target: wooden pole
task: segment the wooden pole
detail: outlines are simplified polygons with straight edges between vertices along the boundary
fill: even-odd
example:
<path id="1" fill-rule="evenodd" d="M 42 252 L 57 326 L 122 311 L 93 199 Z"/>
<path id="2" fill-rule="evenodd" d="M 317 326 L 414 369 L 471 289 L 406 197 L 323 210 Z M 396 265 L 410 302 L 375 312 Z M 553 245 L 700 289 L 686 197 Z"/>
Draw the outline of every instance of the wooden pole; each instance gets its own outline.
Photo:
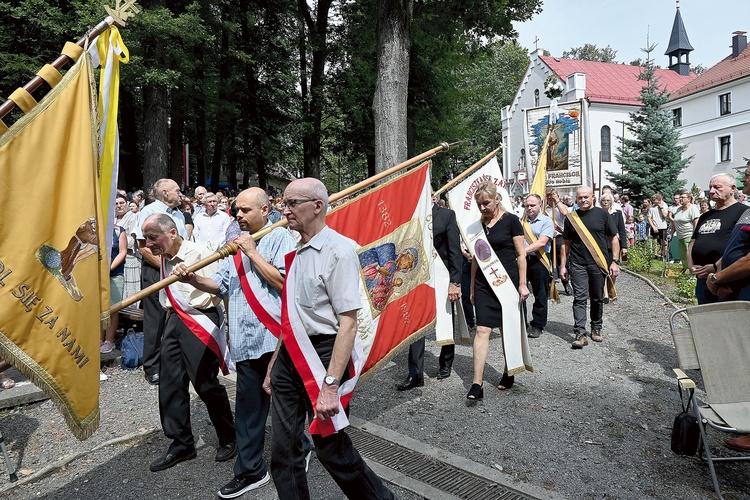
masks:
<path id="1" fill-rule="evenodd" d="M 445 185 L 436 191 L 435 190 L 435 195 L 439 195 L 454 185 L 467 176 L 473 171 L 485 163 L 499 152 L 501 148 L 497 148 L 460 174 L 450 181 Z"/>
<path id="2" fill-rule="evenodd" d="M 452 144 L 442 143 L 439 146 L 410 159 L 344 190 L 329 196 L 329 204 L 371 185 L 384 178 L 433 156 L 439 152 L 448 150 Z M 124 299 L 110 308 L 109 316 L 179 280 L 178 276 L 172 275 Z M 194 272 L 220 259 L 236 254 L 239 248 L 234 242 L 228 242 L 213 254 L 188 267 L 188 272 Z M 284 227 L 289 223 L 283 217 L 280 221 L 253 234 L 252 238 L 256 241 L 278 227 Z"/>
<path id="3" fill-rule="evenodd" d="M 431 157 L 440 152 L 446 151 L 452 146 L 461 142 L 461 141 L 449 144 L 444 142 L 438 146 L 406 161 L 399 164 L 369 178 L 344 190 L 334 194 L 329 197 L 329 203 L 332 203 L 351 194 L 371 185 L 384 178 L 394 174 L 403 169 L 413 165 Z"/>
<path id="4" fill-rule="evenodd" d="M 116 20 L 109 16 L 86 33 L 81 39 L 75 43 L 83 48 L 86 42 L 94 38 L 100 34 L 112 24 Z M 41 86 L 44 81 L 41 77 L 35 76 L 22 87 L 31 94 Z M 60 70 L 67 64 L 72 61 L 68 56 L 62 54 L 51 64 L 55 69 Z M 0 107 L 0 120 L 17 106 L 14 102 L 8 99 Z"/>

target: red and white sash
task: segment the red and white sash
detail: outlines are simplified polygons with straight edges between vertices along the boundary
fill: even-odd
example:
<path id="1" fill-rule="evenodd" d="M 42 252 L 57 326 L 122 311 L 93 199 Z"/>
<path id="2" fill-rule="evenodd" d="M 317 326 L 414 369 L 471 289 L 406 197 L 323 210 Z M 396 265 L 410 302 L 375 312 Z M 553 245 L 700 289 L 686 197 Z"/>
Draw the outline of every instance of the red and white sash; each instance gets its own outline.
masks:
<path id="1" fill-rule="evenodd" d="M 164 289 L 174 311 L 188 328 L 192 332 L 219 358 L 222 373 L 226 375 L 236 370 L 231 360 L 229 348 L 226 339 L 226 335 L 224 327 L 224 314 L 221 307 L 217 307 L 219 314 L 219 327 L 202 312 L 189 305 L 173 283 Z M 164 259 L 162 258 L 161 274 L 163 280 L 166 276 L 164 272 Z"/>
<path id="2" fill-rule="evenodd" d="M 252 270 L 252 265 L 248 257 L 242 251 L 238 251 L 234 256 L 234 262 L 238 275 L 242 290 L 254 314 L 273 335 L 278 338 L 281 333 L 281 309 L 279 301 L 268 293 L 268 290 L 263 287 L 260 280 Z"/>
<path id="3" fill-rule="evenodd" d="M 326 374 L 326 370 L 301 323 L 295 304 L 294 298 L 296 294 L 293 261 L 297 251 L 293 251 L 285 256 L 287 275 L 282 292 L 282 326 L 283 342 L 303 382 L 314 410 Z M 347 368 L 350 378 L 341 384 L 338 390 L 339 398 L 339 413 L 330 419 L 322 420 L 314 419 L 310 425 L 310 434 L 319 434 L 324 437 L 336 433 L 350 424 L 344 410 L 348 405 L 365 361 L 362 346 L 358 335 L 356 335 L 349 364 Z"/>

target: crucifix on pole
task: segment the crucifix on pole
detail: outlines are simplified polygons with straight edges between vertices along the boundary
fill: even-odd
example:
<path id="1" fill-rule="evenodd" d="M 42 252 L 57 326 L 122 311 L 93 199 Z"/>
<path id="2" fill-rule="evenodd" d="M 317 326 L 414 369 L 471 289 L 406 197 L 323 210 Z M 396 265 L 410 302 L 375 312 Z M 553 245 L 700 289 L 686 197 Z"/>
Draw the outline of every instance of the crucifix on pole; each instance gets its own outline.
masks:
<path id="1" fill-rule="evenodd" d="M 538 44 L 539 40 L 538 36 L 536 36 L 534 41 L 535 45 L 535 50 L 538 51 Z"/>

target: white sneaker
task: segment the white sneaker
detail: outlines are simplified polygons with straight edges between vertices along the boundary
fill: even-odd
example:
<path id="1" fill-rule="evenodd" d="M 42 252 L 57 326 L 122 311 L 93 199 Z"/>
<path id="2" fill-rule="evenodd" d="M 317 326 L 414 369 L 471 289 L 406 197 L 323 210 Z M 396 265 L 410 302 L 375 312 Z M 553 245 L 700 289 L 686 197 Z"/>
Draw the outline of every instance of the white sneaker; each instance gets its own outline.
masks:
<path id="1" fill-rule="evenodd" d="M 108 380 L 108 376 L 107 375 L 100 371 L 100 381 L 104 381 Z"/>

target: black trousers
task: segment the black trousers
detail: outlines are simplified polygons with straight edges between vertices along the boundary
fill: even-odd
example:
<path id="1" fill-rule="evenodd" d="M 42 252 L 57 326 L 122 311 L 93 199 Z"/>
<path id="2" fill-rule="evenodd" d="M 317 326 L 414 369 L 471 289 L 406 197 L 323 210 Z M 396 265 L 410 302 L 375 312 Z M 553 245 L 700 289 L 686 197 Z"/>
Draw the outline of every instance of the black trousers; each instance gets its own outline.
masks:
<path id="1" fill-rule="evenodd" d="M 422 338 L 412 343 L 409 350 L 408 363 L 409 377 L 423 378 L 425 339 Z M 439 368 L 451 368 L 455 355 L 455 344 L 442 345 L 439 357 Z"/>
<path id="2" fill-rule="evenodd" d="M 159 373 L 160 347 L 164 326 L 164 316 L 165 312 L 159 301 L 159 293 L 154 293 L 141 300 L 144 312 L 143 326 L 144 342 L 143 365 L 144 372 L 149 376 Z M 141 285 L 143 290 L 144 289 L 160 280 L 160 270 L 147 265 L 144 260 L 142 267 Z"/>
<path id="3" fill-rule="evenodd" d="M 461 301 L 468 327 L 472 329 L 475 325 L 475 316 L 474 307 L 471 301 L 470 295 L 471 277 L 471 264 L 468 259 L 464 258 L 462 260 L 462 270 L 461 293 Z"/>
<path id="4" fill-rule="evenodd" d="M 271 371 L 272 399 L 273 403 L 271 412 L 272 418 L 271 470 L 279 499 L 310 499 L 304 460 L 304 451 L 300 437 L 304 429 L 306 417 L 315 415 L 303 383 L 284 345 L 283 344 Z M 353 445 L 346 432 L 342 430 L 325 438 L 313 434 L 316 456 L 347 497 L 351 499 L 391 499 L 395 497 L 382 481 L 366 464 Z M 336 336 L 313 345 L 324 366 L 328 366 Z"/>
<path id="5" fill-rule="evenodd" d="M 527 279 L 531 285 L 534 301 L 532 308 L 532 316 L 530 325 L 542 329 L 546 326 L 548 314 L 548 298 L 550 286 L 550 273 L 542 262 L 537 256 L 532 256 L 527 259 Z M 523 304 L 524 317 L 528 320 L 526 301 Z"/>
<path id="6" fill-rule="evenodd" d="M 239 477 L 262 477 L 268 471 L 263 457 L 265 428 L 270 406 L 270 396 L 261 388 L 267 372 L 268 365 L 273 353 L 269 352 L 256 359 L 244 360 L 236 363 L 237 377 L 235 416 L 236 435 L 238 448 L 238 455 L 234 465 L 234 476 Z"/>
<path id="7" fill-rule="evenodd" d="M 206 405 L 210 419 L 215 428 L 220 447 L 235 441 L 234 422 L 226 389 L 218 382 L 219 358 L 196 335 L 187 328 L 177 314 L 170 314 L 166 319 L 161 349 L 159 396 L 159 405 L 162 427 L 166 436 L 172 439 L 168 453 L 178 453 L 195 446 L 191 427 L 189 383 L 190 381 L 200 398 Z M 217 312 L 205 312 L 214 322 L 218 321 Z"/>

